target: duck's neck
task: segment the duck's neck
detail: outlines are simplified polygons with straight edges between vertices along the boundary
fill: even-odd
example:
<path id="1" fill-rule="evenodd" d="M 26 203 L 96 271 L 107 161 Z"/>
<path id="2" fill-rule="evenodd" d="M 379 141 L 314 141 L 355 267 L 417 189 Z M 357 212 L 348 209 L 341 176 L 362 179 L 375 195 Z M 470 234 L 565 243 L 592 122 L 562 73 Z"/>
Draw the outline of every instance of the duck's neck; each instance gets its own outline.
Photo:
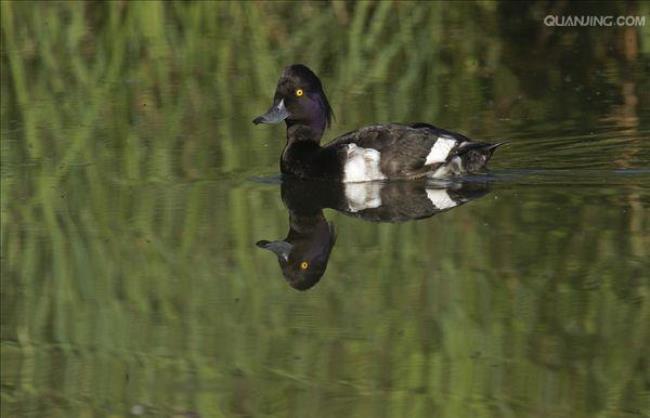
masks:
<path id="1" fill-rule="evenodd" d="M 325 124 L 314 122 L 308 124 L 304 123 L 295 122 L 287 120 L 286 122 L 287 128 L 287 147 L 293 143 L 304 142 L 314 142 L 319 145 L 325 129 Z"/>

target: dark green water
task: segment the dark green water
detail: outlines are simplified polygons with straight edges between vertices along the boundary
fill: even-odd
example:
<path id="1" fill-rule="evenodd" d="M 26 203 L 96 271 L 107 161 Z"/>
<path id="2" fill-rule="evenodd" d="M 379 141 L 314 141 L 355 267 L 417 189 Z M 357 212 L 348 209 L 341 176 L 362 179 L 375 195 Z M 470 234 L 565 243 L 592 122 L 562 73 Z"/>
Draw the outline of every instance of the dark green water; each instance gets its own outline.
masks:
<path id="1" fill-rule="evenodd" d="M 304 3 L 2 3 L 1 90 L 1 413 L 6 417 L 650 417 L 650 33 L 648 26 L 602 28 L 544 27 L 546 14 L 650 16 L 649 3 L 546 4 L 492 3 Z M 386 223 L 319 206 L 327 194 L 318 188 L 294 189 L 279 180 L 278 159 L 284 143 L 284 127 L 252 126 L 251 119 L 267 108 L 283 65 L 303 61 L 320 74 L 337 117 L 326 139 L 372 122 L 425 121 L 484 140 L 510 142 L 495 154 L 489 174 L 457 181 L 455 188 L 475 190 L 466 203 L 418 221 Z M 321 280 L 307 291 L 296 291 L 286 282 L 275 255 L 256 246 L 259 240 L 282 240 L 291 226 L 287 209 L 311 207 L 297 225 L 332 223 L 337 237 Z M 416 208 L 423 190 L 394 193 L 399 209 Z"/>

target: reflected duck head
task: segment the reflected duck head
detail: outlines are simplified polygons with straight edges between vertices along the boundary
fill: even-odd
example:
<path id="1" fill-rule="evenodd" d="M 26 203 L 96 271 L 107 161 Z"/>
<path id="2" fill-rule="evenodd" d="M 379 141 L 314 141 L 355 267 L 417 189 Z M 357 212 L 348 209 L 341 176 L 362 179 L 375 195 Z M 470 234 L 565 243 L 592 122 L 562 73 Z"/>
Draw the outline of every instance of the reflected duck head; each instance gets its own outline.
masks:
<path id="1" fill-rule="evenodd" d="M 294 64 L 285 68 L 278 82 L 274 96 L 273 104 L 267 112 L 253 119 L 253 124 L 274 124 L 285 121 L 288 128 L 301 126 L 310 128 L 313 134 L 319 140 L 326 128 L 330 125 L 333 113 L 320 80 L 307 66 L 300 64 Z"/>
<path id="2" fill-rule="evenodd" d="M 255 243 L 259 247 L 271 251 L 276 255 L 283 274 L 289 285 L 298 290 L 305 290 L 309 289 L 319 282 L 326 269 L 332 249 L 336 240 L 336 236 L 333 224 L 329 223 L 322 218 L 319 222 L 301 231 L 292 228 L 286 239 L 273 241 L 262 240 Z"/>

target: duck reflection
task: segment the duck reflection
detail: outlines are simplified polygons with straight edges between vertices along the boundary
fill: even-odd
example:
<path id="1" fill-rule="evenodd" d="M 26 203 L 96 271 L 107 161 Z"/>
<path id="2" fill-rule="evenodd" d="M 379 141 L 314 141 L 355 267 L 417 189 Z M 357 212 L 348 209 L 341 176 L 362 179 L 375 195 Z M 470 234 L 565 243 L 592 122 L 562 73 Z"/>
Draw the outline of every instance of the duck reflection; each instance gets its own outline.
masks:
<path id="1" fill-rule="evenodd" d="M 295 179 L 284 179 L 281 186 L 282 199 L 289 212 L 289 231 L 286 238 L 274 241 L 262 240 L 257 242 L 258 247 L 269 250 L 276 255 L 284 277 L 293 288 L 300 290 L 307 290 L 315 285 L 325 272 L 332 249 L 336 241 L 336 233 L 332 222 L 328 222 L 323 213 L 325 207 L 368 221 L 377 222 L 404 222 L 427 218 L 452 209 L 470 201 L 481 197 L 488 193 L 488 184 L 458 182 L 432 183 L 426 180 L 382 183 L 378 182 L 345 184 Z"/>

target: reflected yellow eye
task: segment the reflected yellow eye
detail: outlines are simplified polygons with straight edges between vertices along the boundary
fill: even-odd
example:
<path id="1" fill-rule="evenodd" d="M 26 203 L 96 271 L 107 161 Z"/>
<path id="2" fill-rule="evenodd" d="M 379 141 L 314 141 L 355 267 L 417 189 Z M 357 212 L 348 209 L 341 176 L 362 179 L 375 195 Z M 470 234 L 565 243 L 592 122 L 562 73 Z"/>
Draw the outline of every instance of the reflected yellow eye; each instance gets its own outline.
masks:
<path id="1" fill-rule="evenodd" d="M 309 267 L 309 263 L 307 261 L 303 261 L 300 265 L 300 269 L 305 270 Z"/>
<path id="2" fill-rule="evenodd" d="M 295 92 L 296 96 L 299 97 L 303 96 L 304 92 L 302 89 L 297 89 Z"/>

